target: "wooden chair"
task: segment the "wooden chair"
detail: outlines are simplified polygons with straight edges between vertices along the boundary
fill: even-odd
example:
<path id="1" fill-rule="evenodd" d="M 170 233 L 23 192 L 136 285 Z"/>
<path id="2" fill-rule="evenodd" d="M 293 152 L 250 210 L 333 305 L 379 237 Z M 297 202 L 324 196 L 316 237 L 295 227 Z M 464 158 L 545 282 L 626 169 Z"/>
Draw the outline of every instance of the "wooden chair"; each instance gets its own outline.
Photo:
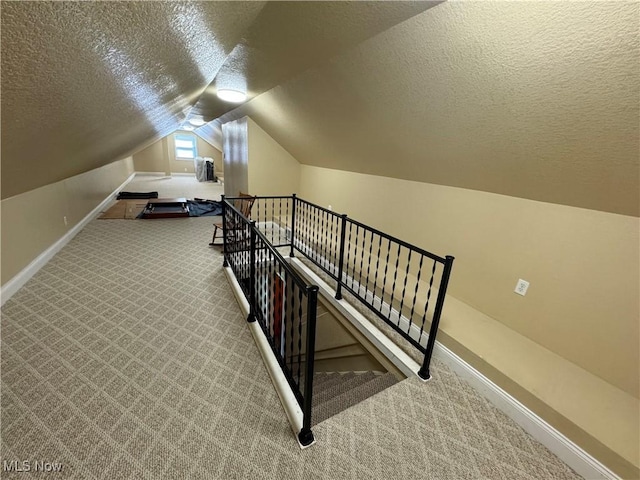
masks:
<path id="1" fill-rule="evenodd" d="M 255 197 L 251 195 L 240 192 L 239 194 L 240 200 L 235 200 L 234 203 L 242 215 L 247 218 L 250 218 L 251 214 L 251 210 L 253 205 L 255 201 Z M 222 243 L 215 243 L 216 238 L 222 238 L 223 232 L 223 226 L 222 222 L 212 224 L 214 225 L 214 230 L 212 240 L 209 244 L 211 246 L 219 246 L 224 244 L 224 239 Z"/>

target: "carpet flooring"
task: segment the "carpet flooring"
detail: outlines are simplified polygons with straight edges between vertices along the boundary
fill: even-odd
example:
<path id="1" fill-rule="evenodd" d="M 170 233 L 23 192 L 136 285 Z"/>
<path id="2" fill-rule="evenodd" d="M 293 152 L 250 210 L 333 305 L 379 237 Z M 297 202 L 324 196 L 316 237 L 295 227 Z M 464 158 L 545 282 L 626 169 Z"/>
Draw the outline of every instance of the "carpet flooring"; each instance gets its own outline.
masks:
<path id="1" fill-rule="evenodd" d="M 224 191 L 224 185 L 213 182 L 198 182 L 194 175 L 176 175 L 169 177 L 165 177 L 158 175 L 142 175 L 138 174 L 124 189 L 125 191 L 136 192 L 142 192 L 157 191 L 160 198 L 185 198 L 190 199 L 199 198 L 219 201 Z"/>
<path id="2" fill-rule="evenodd" d="M 220 251 L 208 247 L 212 227 L 210 218 L 187 218 L 134 222 L 126 220 L 92 221 L 1 308 L 1 448 L 2 478 L 45 478 L 42 472 L 35 472 L 36 461 L 62 464 L 62 471 L 47 473 L 46 478 L 99 479 L 222 479 L 245 478 L 273 479 L 296 478 L 323 479 L 399 478 L 450 479 L 572 479 L 580 477 L 443 365 L 434 361 L 433 380 L 425 384 L 413 379 L 402 381 L 314 426 L 317 445 L 300 451 L 243 317 L 224 276 Z M 7 472 L 17 465 L 30 465 L 31 472 Z"/>
<path id="3" fill-rule="evenodd" d="M 357 404 L 397 383 L 397 379 L 391 373 L 370 372 L 328 372 L 316 373 L 314 377 L 313 394 L 313 424 L 317 424 Z"/>

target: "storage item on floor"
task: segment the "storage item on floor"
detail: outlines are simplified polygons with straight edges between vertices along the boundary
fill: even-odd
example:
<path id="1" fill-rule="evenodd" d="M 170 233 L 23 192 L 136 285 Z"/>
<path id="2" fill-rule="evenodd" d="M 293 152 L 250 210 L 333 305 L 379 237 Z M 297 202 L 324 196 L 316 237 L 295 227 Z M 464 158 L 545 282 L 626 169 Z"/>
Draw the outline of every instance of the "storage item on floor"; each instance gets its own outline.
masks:
<path id="1" fill-rule="evenodd" d="M 196 157 L 194 160 L 194 164 L 196 179 L 200 182 L 205 182 L 207 179 L 207 174 L 206 170 L 205 159 L 201 157 Z"/>
<path id="2" fill-rule="evenodd" d="M 206 168 L 207 181 L 215 181 L 214 166 L 214 165 L 213 161 L 205 160 Z"/>
<path id="3" fill-rule="evenodd" d="M 158 199 L 150 200 L 142 213 L 141 218 L 149 219 L 166 218 L 189 217 L 189 209 L 186 198 L 168 198 L 164 199 Z"/>
<path id="4" fill-rule="evenodd" d="M 128 199 L 158 199 L 158 191 L 150 192 L 118 192 L 117 200 Z"/>
<path id="5" fill-rule="evenodd" d="M 197 157 L 194 159 L 194 163 L 196 179 L 200 182 L 211 181 L 216 181 L 215 172 L 215 165 L 213 159 L 210 157 Z"/>

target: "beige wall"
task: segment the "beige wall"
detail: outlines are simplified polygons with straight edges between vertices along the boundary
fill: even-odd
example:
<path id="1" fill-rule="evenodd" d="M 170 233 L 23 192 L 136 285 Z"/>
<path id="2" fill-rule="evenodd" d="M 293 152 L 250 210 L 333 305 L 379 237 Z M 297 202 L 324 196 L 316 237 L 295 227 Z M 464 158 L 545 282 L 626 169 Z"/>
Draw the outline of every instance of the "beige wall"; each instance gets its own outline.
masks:
<path id="1" fill-rule="evenodd" d="M 300 192 L 302 197 L 350 216 L 440 255 L 450 254 L 456 257 L 449 293 L 453 296 L 636 397 L 639 397 L 638 343 L 639 337 L 639 218 L 540 202 L 463 189 L 320 168 L 303 165 Z M 513 292 L 518 278 L 532 283 L 525 298 Z"/>
<path id="2" fill-rule="evenodd" d="M 1 238 L 2 242 L 1 261 L 1 281 L 3 285 L 17 274 L 49 247 L 56 242 L 122 184 L 133 172 L 133 163 L 131 157 L 124 159 L 73 177 L 57 182 L 2 200 L 1 204 Z M 63 222 L 67 217 L 67 225 Z"/>
<path id="3" fill-rule="evenodd" d="M 165 168 L 164 158 L 166 150 L 163 147 L 162 139 L 155 142 L 149 146 L 133 155 L 133 160 L 135 171 L 140 172 L 164 172 Z"/>
<path id="4" fill-rule="evenodd" d="M 290 195 L 298 191 L 300 182 L 300 163 L 272 138 L 255 122 L 249 117 L 248 122 L 248 145 L 249 151 L 248 186 L 250 194 L 259 195 Z"/>
<path id="5" fill-rule="evenodd" d="M 134 168 L 138 172 L 154 172 L 177 173 L 195 173 L 194 161 L 178 160 L 175 157 L 175 152 L 174 133 L 147 147 L 139 152 L 133 155 Z M 222 152 L 198 136 L 194 134 L 197 141 L 198 156 L 213 158 L 217 175 L 223 176 Z"/>
<path id="6" fill-rule="evenodd" d="M 441 328 L 441 338 L 448 346 L 615 470 L 633 476 L 638 468 L 638 400 L 639 362 L 640 222 L 638 218 L 470 190 L 301 165 L 300 197 L 347 215 L 438 254 L 456 256 Z M 519 277 L 530 282 L 528 293 L 523 298 L 512 291 Z"/>

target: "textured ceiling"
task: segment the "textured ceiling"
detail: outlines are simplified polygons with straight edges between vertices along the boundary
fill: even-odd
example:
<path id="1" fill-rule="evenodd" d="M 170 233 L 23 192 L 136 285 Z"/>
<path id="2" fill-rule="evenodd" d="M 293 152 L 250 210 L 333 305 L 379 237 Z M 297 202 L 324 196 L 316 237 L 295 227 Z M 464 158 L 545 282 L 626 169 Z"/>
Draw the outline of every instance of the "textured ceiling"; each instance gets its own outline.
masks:
<path id="1" fill-rule="evenodd" d="M 2 199 L 100 166 L 128 155 L 175 130 L 187 119 L 199 116 L 211 120 L 236 107 L 217 99 L 215 92 L 219 86 L 244 86 L 252 97 L 359 42 L 438 3 L 434 2 L 215 2 L 0 2 L 2 20 Z"/>
<path id="2" fill-rule="evenodd" d="M 467 2 L 416 2 L 1 2 L 2 199 L 115 161 L 174 131 L 187 117 L 202 116 L 207 120 L 222 116 L 197 132 L 214 139 L 222 122 L 248 114 L 302 163 L 326 167 L 467 188 L 630 215 L 638 215 L 640 82 L 637 2 Z M 215 90 L 227 84 L 246 87 L 252 100 L 239 108 L 216 99 Z"/>
<path id="3" fill-rule="evenodd" d="M 629 215 L 640 215 L 640 52 L 638 25 L 640 2 L 448 2 L 397 25 L 278 86 L 209 125 L 203 134 L 214 135 L 216 125 L 247 114 L 303 164 L 452 186 Z"/>
<path id="4" fill-rule="evenodd" d="M 211 81 L 264 4 L 260 2 L 41 2 L 2 2 L 2 60 L 2 198 L 8 197 L 114 161 L 173 131 L 184 118 L 202 91 Z"/>
<path id="5" fill-rule="evenodd" d="M 217 88 L 228 88 L 245 91 L 251 99 L 313 66 L 399 23 L 440 3 L 439 1 L 422 2 L 328 2 L 279 1 L 267 3 L 241 40 L 231 53 L 210 86 L 202 95 L 190 115 L 200 116 L 208 122 L 217 118 L 236 107 L 218 99 L 216 95 Z"/>

